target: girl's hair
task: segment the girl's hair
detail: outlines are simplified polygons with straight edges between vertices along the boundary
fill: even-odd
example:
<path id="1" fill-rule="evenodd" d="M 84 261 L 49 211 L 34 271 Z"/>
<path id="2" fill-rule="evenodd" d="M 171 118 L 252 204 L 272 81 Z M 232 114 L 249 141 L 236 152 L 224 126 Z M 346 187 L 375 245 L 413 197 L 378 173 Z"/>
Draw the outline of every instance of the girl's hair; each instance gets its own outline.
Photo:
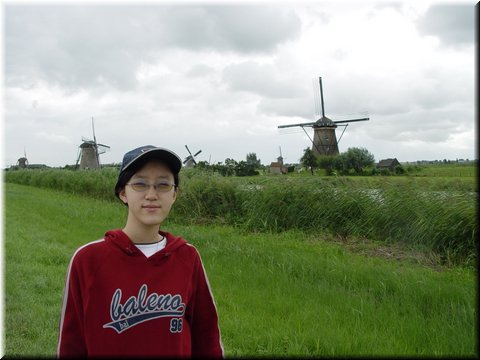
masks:
<path id="1" fill-rule="evenodd" d="M 152 160 L 151 158 L 145 157 L 146 158 L 140 159 L 125 170 L 120 173 L 117 182 L 115 186 L 115 193 L 116 197 L 120 199 L 119 195 L 133 175 L 138 171 L 148 162 Z M 179 174 L 172 171 L 172 170 L 167 163 L 164 163 L 172 172 L 174 178 L 175 190 L 176 192 L 180 183 Z"/>

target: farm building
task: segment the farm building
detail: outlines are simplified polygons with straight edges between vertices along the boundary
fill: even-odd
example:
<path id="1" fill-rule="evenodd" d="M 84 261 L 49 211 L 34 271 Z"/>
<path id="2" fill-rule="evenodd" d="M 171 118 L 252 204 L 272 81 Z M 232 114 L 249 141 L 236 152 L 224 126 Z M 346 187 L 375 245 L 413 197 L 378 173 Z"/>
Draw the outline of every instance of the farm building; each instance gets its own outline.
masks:
<path id="1" fill-rule="evenodd" d="M 400 163 L 396 158 L 390 159 L 390 158 L 388 159 L 380 160 L 376 166 L 378 169 L 382 169 L 385 168 L 391 170 L 389 171 L 394 171 L 395 167 L 400 165 Z"/>

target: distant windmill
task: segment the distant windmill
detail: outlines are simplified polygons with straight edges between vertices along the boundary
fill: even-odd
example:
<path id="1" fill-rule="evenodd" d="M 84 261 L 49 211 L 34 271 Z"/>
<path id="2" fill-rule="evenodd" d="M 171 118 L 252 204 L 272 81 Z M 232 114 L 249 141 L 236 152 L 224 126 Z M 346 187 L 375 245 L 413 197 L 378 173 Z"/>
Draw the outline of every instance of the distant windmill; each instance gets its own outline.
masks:
<path id="1" fill-rule="evenodd" d="M 29 163 L 28 162 L 28 161 L 25 148 L 24 149 L 24 157 L 19 158 L 17 161 L 17 166 L 20 168 L 27 168 Z"/>
<path id="2" fill-rule="evenodd" d="M 79 152 L 75 168 L 77 168 L 80 161 L 80 169 L 96 169 L 100 167 L 100 160 L 99 155 L 104 153 L 109 150 L 110 150 L 110 146 L 102 144 L 98 144 L 96 140 L 94 125 L 94 120 L 92 116 L 92 122 L 93 140 L 85 139 L 87 138 L 82 137 L 82 143 L 79 147 Z"/>
<path id="3" fill-rule="evenodd" d="M 186 148 L 189 154 L 182 163 L 186 166 L 184 167 L 192 167 L 197 164 L 195 157 L 196 156 L 202 152 L 202 150 L 197 151 L 193 156 L 187 145 L 185 145 Z"/>
<path id="4" fill-rule="evenodd" d="M 277 126 L 280 128 L 286 128 L 300 126 L 308 136 L 312 143 L 312 150 L 316 156 L 325 155 L 339 155 L 338 143 L 335 132 L 335 130 L 339 124 L 369 120 L 369 118 L 362 118 L 338 121 L 333 121 L 325 116 L 322 83 L 322 78 L 319 76 L 319 84 L 321 100 L 321 105 L 322 117 L 314 122 L 284 125 Z M 312 127 L 314 130 L 314 138 L 312 140 L 304 127 Z M 342 133 L 339 140 L 340 140 L 348 124 L 338 126 L 346 126 Z"/>
<path id="5" fill-rule="evenodd" d="M 281 148 L 280 146 L 279 148 L 280 152 L 280 156 L 278 157 L 277 158 L 277 162 L 271 162 L 270 167 L 270 173 L 277 174 L 285 174 L 288 172 L 288 168 L 284 166 L 284 162 L 283 161 L 284 159 L 282 155 Z"/>

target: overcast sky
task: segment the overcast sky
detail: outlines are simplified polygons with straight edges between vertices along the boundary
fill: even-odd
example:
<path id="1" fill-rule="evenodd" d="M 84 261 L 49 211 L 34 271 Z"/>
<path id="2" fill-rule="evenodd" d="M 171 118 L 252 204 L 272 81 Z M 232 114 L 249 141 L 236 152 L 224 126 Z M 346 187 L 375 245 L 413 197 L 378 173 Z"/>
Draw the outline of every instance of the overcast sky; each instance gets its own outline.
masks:
<path id="1" fill-rule="evenodd" d="M 197 161 L 223 162 L 227 158 L 245 161 L 247 153 L 254 152 L 264 165 L 274 161 L 281 151 L 286 163 L 297 163 L 311 141 L 300 127 L 279 131 L 278 125 L 316 121 L 314 90 L 318 91 L 318 76 L 322 77 L 326 115 L 335 121 L 369 115 L 370 121 L 350 123 L 339 142 L 340 153 L 351 147 L 365 147 L 377 160 L 396 157 L 400 161 L 476 158 L 474 84 L 475 1 L 428 2 L 416 0 L 392 2 L 256 2 L 240 5 L 225 1 L 180 3 L 152 2 L 137 6 L 131 2 L 110 3 L 79 2 L 75 4 L 5 1 L 3 9 L 4 24 L 3 125 L 4 140 L 2 167 L 14 165 L 25 152 L 30 163 L 57 166 L 75 164 L 82 137 L 92 138 L 91 118 L 95 118 L 96 141 L 111 146 L 111 150 L 101 156 L 101 163 L 120 163 L 124 153 L 138 146 L 149 144 L 170 148 L 183 159 L 187 156 L 186 145 L 194 152 L 202 149 Z M 339 126 L 337 133 L 338 139 L 344 128 Z"/>

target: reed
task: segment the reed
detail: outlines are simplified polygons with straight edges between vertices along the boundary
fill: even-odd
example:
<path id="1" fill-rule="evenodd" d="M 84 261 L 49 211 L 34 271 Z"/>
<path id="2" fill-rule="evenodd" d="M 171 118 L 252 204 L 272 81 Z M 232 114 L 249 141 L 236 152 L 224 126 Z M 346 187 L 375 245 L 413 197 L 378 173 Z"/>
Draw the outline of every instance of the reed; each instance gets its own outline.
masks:
<path id="1" fill-rule="evenodd" d="M 172 220 L 193 224 L 220 224 L 233 225 L 248 232 L 279 232 L 295 229 L 304 231 L 329 233 L 344 239 L 351 237 L 361 237 L 385 242 L 396 243 L 408 248 L 427 249 L 438 253 L 443 263 L 474 265 L 476 260 L 475 240 L 478 229 L 476 218 L 476 195 L 474 181 L 458 181 L 454 178 L 434 178 L 390 177 L 379 180 L 375 177 L 345 177 L 287 176 L 227 177 L 186 168 L 181 177 L 180 192 L 171 215 Z M 114 169 L 108 168 L 97 171 L 75 171 L 58 169 L 10 171 L 5 173 L 5 181 L 59 190 L 100 199 L 116 201 L 113 190 L 118 172 Z"/>

